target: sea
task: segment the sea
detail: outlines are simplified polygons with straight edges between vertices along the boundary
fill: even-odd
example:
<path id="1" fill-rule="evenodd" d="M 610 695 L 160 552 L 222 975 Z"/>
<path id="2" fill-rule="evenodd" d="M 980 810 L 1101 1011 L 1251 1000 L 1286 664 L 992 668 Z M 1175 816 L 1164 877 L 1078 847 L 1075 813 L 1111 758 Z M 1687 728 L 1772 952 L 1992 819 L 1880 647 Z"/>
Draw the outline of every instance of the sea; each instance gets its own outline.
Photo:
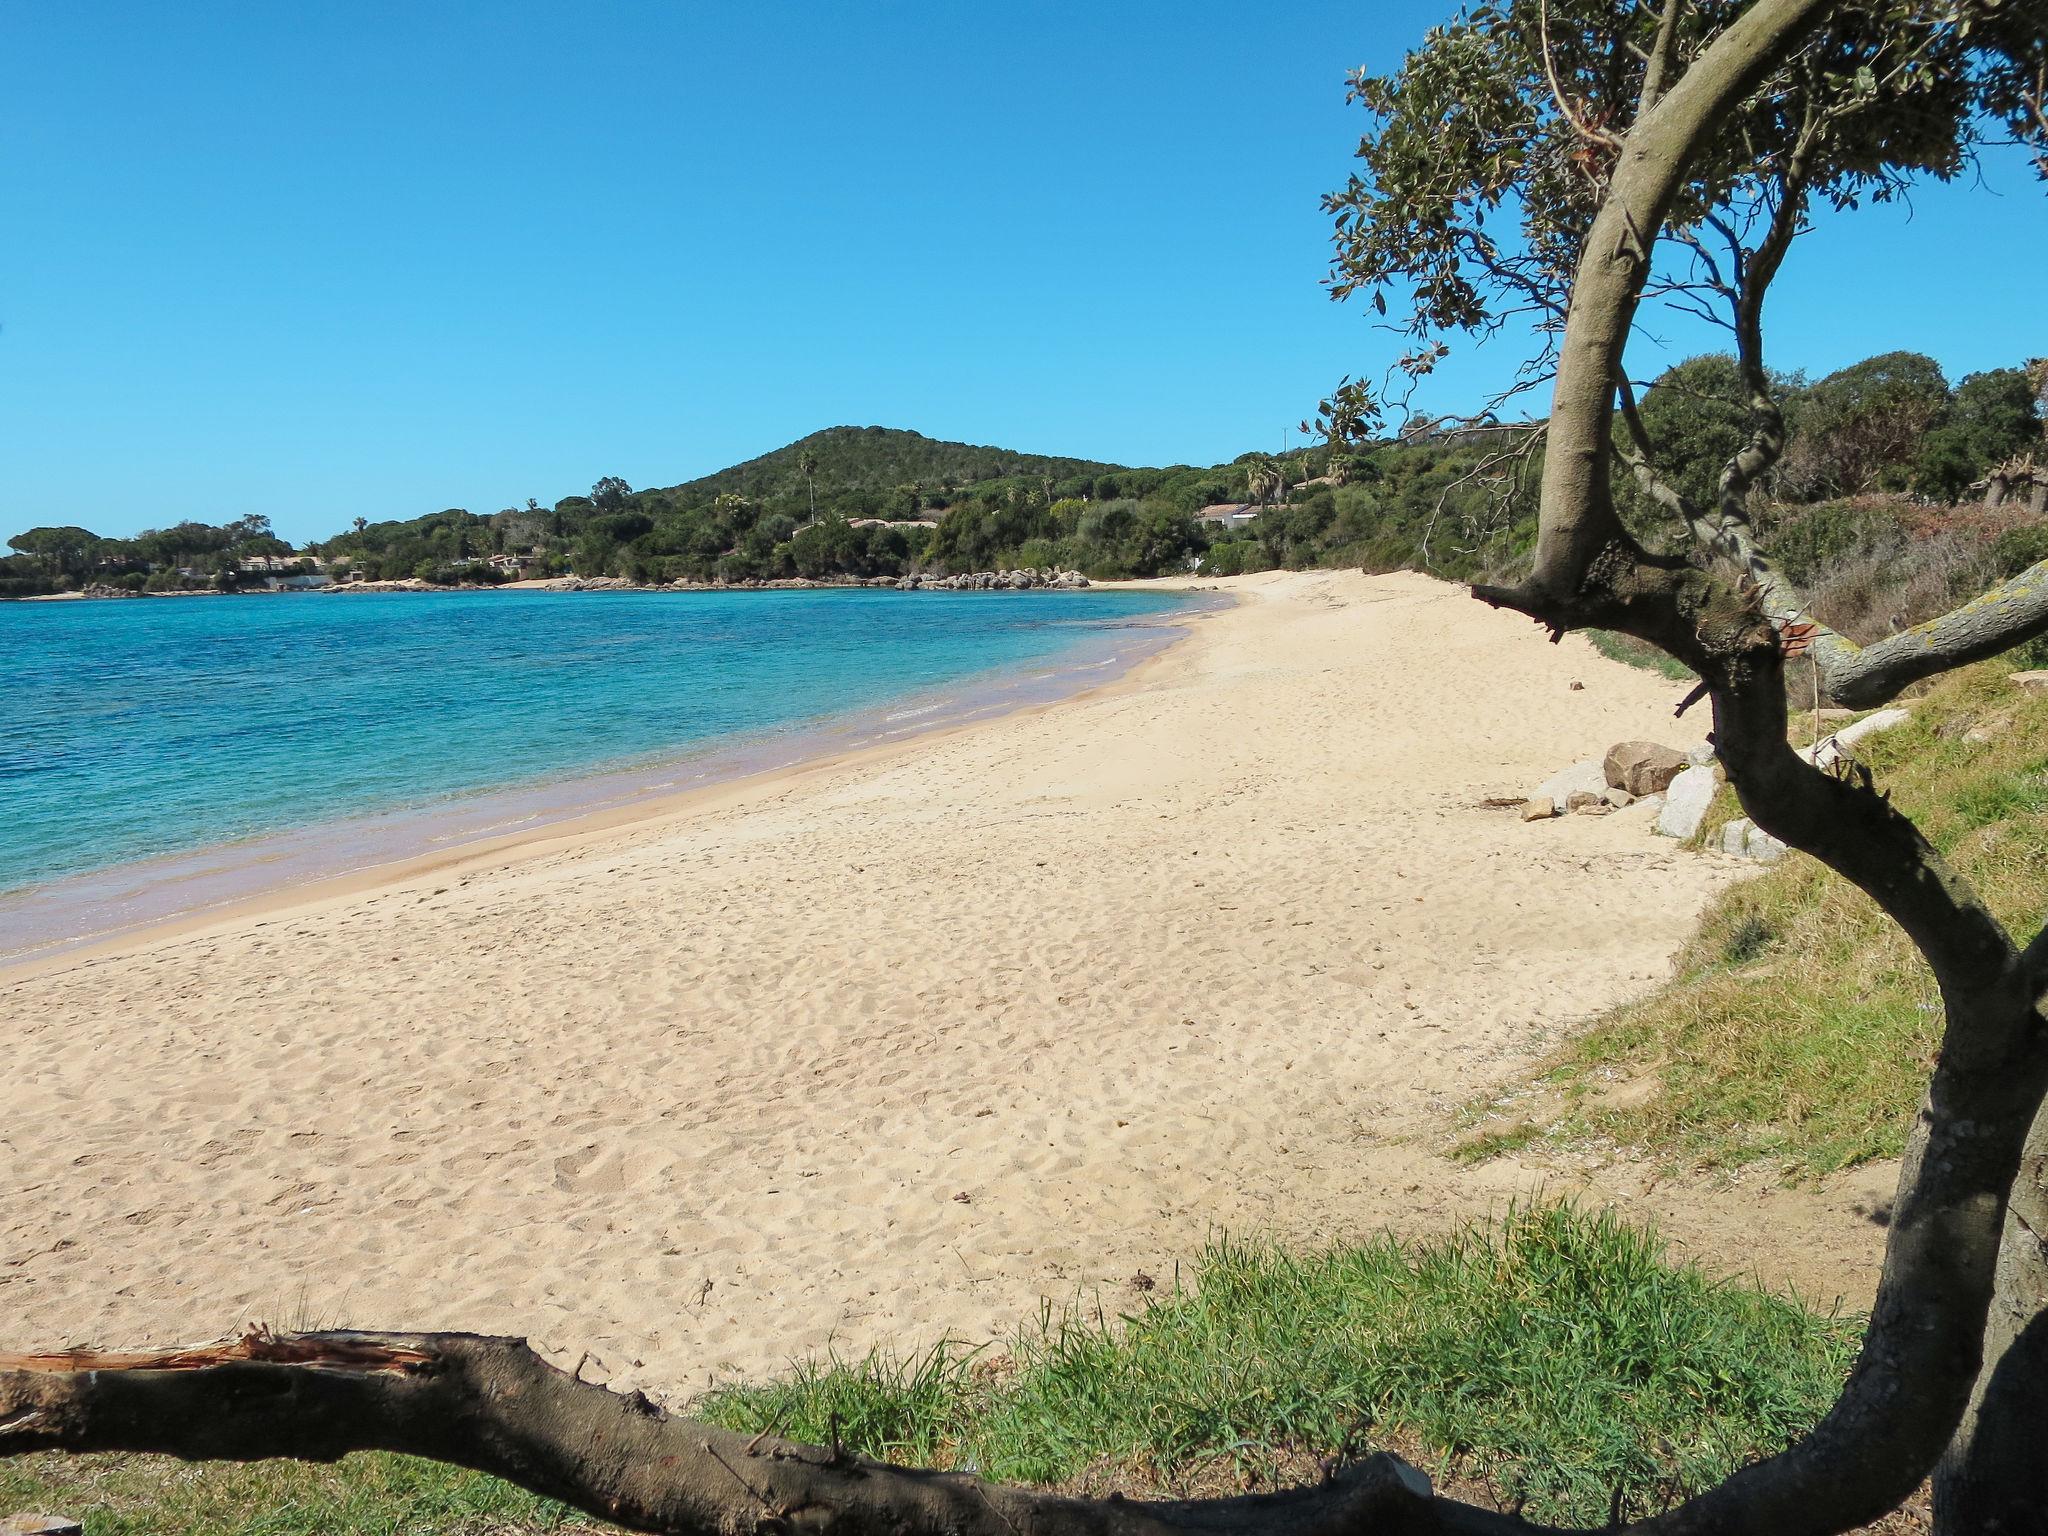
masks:
<path id="1" fill-rule="evenodd" d="M 845 589 L 787 591 L 288 594 L 0 604 L 0 961 L 29 958 L 108 934 L 232 903 L 283 885 L 315 881 L 1054 699 L 1106 680 L 1170 642 L 1192 604 L 1182 595 L 1117 591 L 943 593 Z"/>

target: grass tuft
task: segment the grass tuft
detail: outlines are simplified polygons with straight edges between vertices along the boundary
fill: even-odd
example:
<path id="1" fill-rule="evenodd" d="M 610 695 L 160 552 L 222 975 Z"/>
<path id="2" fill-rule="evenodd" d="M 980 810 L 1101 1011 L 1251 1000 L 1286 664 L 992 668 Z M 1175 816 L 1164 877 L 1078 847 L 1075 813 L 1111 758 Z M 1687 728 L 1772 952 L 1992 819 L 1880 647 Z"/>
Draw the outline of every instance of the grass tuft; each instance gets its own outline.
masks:
<path id="1" fill-rule="evenodd" d="M 1198 1260 L 1191 1282 L 1118 1319 L 1079 1309 L 1042 1317 L 1013 1341 L 1003 1369 L 971 1369 L 966 1356 L 939 1351 L 902 1366 L 881 1357 L 805 1370 L 781 1384 L 720 1388 L 703 1406 L 727 1427 L 828 1440 L 834 1413 L 844 1442 L 878 1455 L 903 1453 L 1024 1483 L 1074 1484 L 1108 1469 L 1167 1491 L 1210 1483 L 1220 1464 L 1233 1487 L 1269 1484 L 1315 1459 L 1394 1441 L 1432 1457 L 1438 1474 L 1480 1478 L 1540 1519 L 1603 1521 L 1619 1488 L 1625 1508 L 1644 1510 L 1786 1444 L 1833 1400 L 1861 1330 L 1858 1319 L 1818 1315 L 1790 1300 L 1722 1282 L 1671 1259 L 1658 1238 L 1611 1215 L 1544 1203 L 1421 1245 L 1386 1238 L 1299 1255 L 1265 1244 L 1214 1242 Z"/>

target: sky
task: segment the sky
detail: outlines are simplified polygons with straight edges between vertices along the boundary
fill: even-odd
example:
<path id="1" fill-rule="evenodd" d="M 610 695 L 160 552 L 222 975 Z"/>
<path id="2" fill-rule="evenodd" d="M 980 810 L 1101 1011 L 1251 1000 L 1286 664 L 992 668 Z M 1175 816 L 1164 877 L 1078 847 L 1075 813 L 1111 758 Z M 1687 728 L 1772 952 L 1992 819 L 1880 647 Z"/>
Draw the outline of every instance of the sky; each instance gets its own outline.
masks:
<path id="1" fill-rule="evenodd" d="M 653 3 L 80 3 L 0 8 L 0 530 L 76 522 L 108 535 L 263 512 L 293 541 L 328 535 L 351 520 L 553 501 L 614 473 L 636 486 L 676 484 L 834 424 L 902 426 L 938 437 L 1135 464 L 1206 463 L 1277 447 L 1342 376 L 1377 376 L 1400 347 L 1362 304 L 1329 301 L 1323 192 L 1342 184 L 1364 119 L 1343 97 L 1347 70 L 1391 68 L 1447 7 L 1410 0 L 1284 4 Z M 1881 350 L 1926 350 L 1954 376 L 2048 352 L 2048 197 L 2007 154 L 1979 185 L 1926 189 L 1904 207 L 1827 221 L 1798 246 L 1770 301 L 1772 361 L 1817 375 Z M 1447 365 L 1421 403 L 1446 411 L 1475 406 L 1519 358 L 1509 339 Z M 1657 323 L 1669 361 L 1719 344 L 1695 325 Z"/>

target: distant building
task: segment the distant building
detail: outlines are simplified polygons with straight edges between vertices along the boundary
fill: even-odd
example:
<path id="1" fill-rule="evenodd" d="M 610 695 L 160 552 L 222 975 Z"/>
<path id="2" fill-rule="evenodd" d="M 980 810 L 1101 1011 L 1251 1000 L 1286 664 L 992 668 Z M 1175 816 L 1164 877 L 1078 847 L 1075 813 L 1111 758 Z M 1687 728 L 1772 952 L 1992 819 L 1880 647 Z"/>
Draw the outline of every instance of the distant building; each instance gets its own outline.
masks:
<path id="1" fill-rule="evenodd" d="M 538 565 L 540 556 L 532 554 L 498 554 L 489 557 L 487 564 L 492 570 L 508 572 L 521 572 Z"/>
<path id="2" fill-rule="evenodd" d="M 1245 526 L 1257 518 L 1261 509 L 1255 504 L 1215 504 L 1202 508 L 1197 515 L 1198 519 L 1214 528 L 1233 529 Z"/>

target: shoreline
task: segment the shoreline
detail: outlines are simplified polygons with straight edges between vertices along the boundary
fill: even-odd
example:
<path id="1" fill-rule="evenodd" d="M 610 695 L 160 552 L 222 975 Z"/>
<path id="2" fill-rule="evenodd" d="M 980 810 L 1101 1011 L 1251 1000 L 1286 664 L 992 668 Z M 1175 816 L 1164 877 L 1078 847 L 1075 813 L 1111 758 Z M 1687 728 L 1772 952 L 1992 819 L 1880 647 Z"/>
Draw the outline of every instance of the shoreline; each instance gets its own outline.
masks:
<path id="1" fill-rule="evenodd" d="M 152 1345 L 220 1335 L 255 1319 L 521 1334 L 566 1368 L 587 1353 L 595 1378 L 664 1395 L 815 1354 L 1001 1340 L 1045 1298 L 1117 1308 L 1219 1231 L 1307 1248 L 1382 1229 L 1421 1237 L 1548 1189 L 1656 1220 L 1677 1251 L 1714 1269 L 1864 1304 L 1884 1234 L 1867 1216 L 1883 1169 L 1811 1189 L 1513 1153 L 1475 1167 L 1443 1155 L 1454 1109 L 1523 1073 L 1588 1020 L 1658 984 L 1705 902 L 1742 871 L 1657 838 L 1627 813 L 1529 823 L 1484 803 L 1624 739 L 1667 739 L 1680 685 L 1603 658 L 1578 635 L 1560 644 L 1427 578 L 1312 571 L 1209 582 L 1238 599 L 1113 684 L 1081 696 L 692 797 L 664 818 L 589 828 L 83 954 L 0 978 L 15 1070 L 0 1084 L 0 1170 L 18 1191 L 3 1232 L 13 1347 Z"/>
<path id="2" fill-rule="evenodd" d="M 886 590 L 936 593 L 1006 591 L 1083 591 L 1092 588 L 1141 589 L 1154 584 L 1148 581 L 1093 581 L 1072 570 L 986 570 L 943 576 L 915 573 L 899 577 L 753 578 L 738 582 L 676 580 L 668 583 L 637 582 L 625 577 L 552 576 L 493 582 L 456 582 L 443 585 L 414 578 L 352 582 L 332 582 L 316 587 L 247 586 L 149 591 L 105 586 L 4 598 L 0 602 L 36 603 L 160 598 L 310 596 L 355 593 L 454 594 L 511 591 L 567 593 L 607 592 L 732 594 L 741 592 Z"/>
<path id="3" fill-rule="evenodd" d="M 358 894 L 485 860 L 506 864 L 555 842 L 682 816 L 731 792 L 774 793 L 783 779 L 873 760 L 953 732 L 1117 688 L 1186 638 L 1192 626 L 1230 602 L 1211 598 L 1092 635 L 1064 656 L 999 666 L 947 685 L 821 716 L 784 730 L 750 733 L 620 766 L 570 774 L 560 778 L 463 792 L 415 806 L 337 817 L 103 867 L 0 892 L 0 985 L 61 964 L 293 908 Z M 35 912 L 67 897 L 76 906 L 138 905 L 142 912 L 96 928 L 40 939 L 11 932 L 10 913 Z M 337 844 L 374 828 L 388 834 L 381 854 L 358 861 Z M 1133 630 L 1158 632 L 1165 638 L 1095 660 L 1096 652 Z M 172 906 L 173 891 L 224 884 L 231 892 Z M 1155 583 L 1121 583 L 1101 590 L 1182 590 Z M 915 717 L 920 723 L 888 729 L 894 720 Z M 139 883 L 148 895 L 117 894 Z"/>

